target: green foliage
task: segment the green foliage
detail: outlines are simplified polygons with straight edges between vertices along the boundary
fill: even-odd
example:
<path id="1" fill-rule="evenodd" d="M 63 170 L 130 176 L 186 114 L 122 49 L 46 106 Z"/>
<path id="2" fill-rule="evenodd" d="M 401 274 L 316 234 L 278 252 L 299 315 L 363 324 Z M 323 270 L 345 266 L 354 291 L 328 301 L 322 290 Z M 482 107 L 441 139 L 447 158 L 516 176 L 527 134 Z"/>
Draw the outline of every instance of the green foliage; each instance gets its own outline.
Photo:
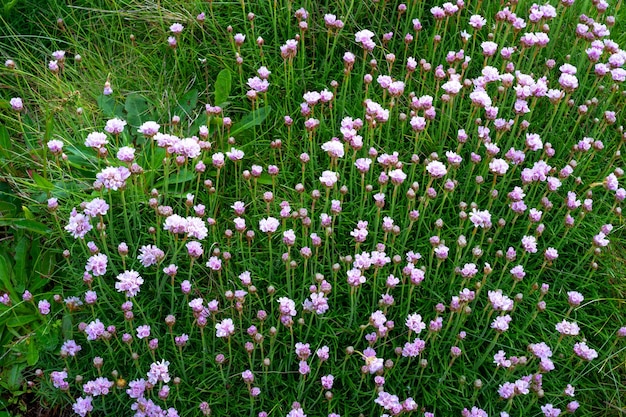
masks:
<path id="1" fill-rule="evenodd" d="M 146 396 L 163 408 L 174 406 L 182 416 L 199 415 L 198 406 L 207 400 L 216 415 L 286 415 L 297 400 L 308 415 L 380 415 L 388 412 L 375 403 L 379 390 L 367 369 L 366 350 L 372 346 L 388 366 L 378 371 L 387 381 L 381 389 L 402 399 L 412 397 L 423 411 L 434 411 L 436 415 L 460 415 L 463 408 L 480 407 L 492 414 L 538 415 L 548 402 L 564 410 L 571 399 L 562 393 L 567 384 L 575 386 L 580 415 L 610 415 L 624 408 L 625 342 L 614 335 L 623 323 L 625 301 L 623 205 L 605 183 L 613 172 L 622 188 L 624 84 L 596 77 L 584 54 L 590 43 L 573 33 L 581 12 L 603 23 L 614 12 L 612 38 L 622 46 L 626 40 L 624 9 L 598 14 L 589 1 L 558 8 L 557 18 L 516 30 L 495 18 L 501 2 L 468 2 L 458 15 L 436 21 L 430 12 L 433 1 L 406 2 L 407 12 L 398 13 L 399 1 L 268 1 L 218 2 L 73 0 L 5 2 L 11 13 L 0 21 L 2 57 L 15 60 L 16 69 L 0 68 L 3 84 L 0 108 L 0 295 L 7 294 L 7 305 L 0 305 L 0 408 L 18 404 L 22 395 L 34 392 L 41 403 L 66 407 L 85 395 L 83 384 L 102 376 L 115 383 L 110 395 L 94 397 L 94 414 L 132 415 L 127 383 L 146 377 L 152 363 L 167 359 L 172 377 L 168 401 L 158 398 L 161 381 Z M 560 66 L 567 62 L 577 67 L 580 85 L 556 104 L 544 97 L 528 97 L 529 113 L 515 111 L 516 91 L 497 80 L 485 86 L 500 118 L 515 121 L 511 129 L 499 129 L 483 108 L 471 104 L 472 83 L 444 99 L 443 84 L 459 73 L 461 83 L 480 77 L 486 65 L 503 74 L 509 60 L 481 55 L 483 41 L 517 47 L 511 63 L 535 82 L 545 75 L 548 88 L 559 89 Z M 207 230 L 200 259 L 190 258 L 186 246 L 194 236 L 164 230 L 169 214 L 200 218 Z M 181 138 L 199 138 L 200 154 L 192 157 L 137 131 L 147 120 L 159 123 L 161 132 Z M 72 212 L 85 214 L 85 204 L 98 198 L 110 205 L 106 214 L 94 215 L 84 239 L 74 239 L 66 229 Z M 497 391 L 503 383 L 543 374 L 543 395 L 533 392 L 503 401 Z M 546 175 L 560 178 L 562 187 L 550 192 L 543 181 L 521 181 L 521 171 L 543 161 L 551 166 Z M 85 146 L 85 139 L 115 117 L 128 122 L 121 134 L 108 134 L 102 150 Z M 389 256 L 386 264 L 361 270 L 366 282 L 354 287 L 346 279 L 358 256 Z M 544 341 L 551 347 L 556 370 L 541 373 L 527 346 Z M 108 190 L 95 178 L 108 167 L 126 167 L 133 172 L 117 190 Z M 122 272 L 136 270 L 145 282 L 133 298 L 115 288 Z M 425 323 L 441 318 L 442 331 L 408 332 L 404 322 L 410 313 L 420 313 Z M 551 39 L 546 48 L 522 48 L 519 41 L 524 32 L 540 33 L 546 23 Z M 498 289 L 515 301 L 513 311 L 494 312 L 486 294 Z M 296 342 L 311 343 L 310 374 L 303 376 L 294 351 Z M 320 315 L 302 308 L 325 286 L 330 309 Z M 363 147 L 341 137 L 345 118 L 362 119 L 364 127 L 354 129 Z M 261 65 L 271 70 L 268 90 L 247 94 Z M 500 350 L 527 362 L 507 369 L 493 366 L 493 355 Z M 90 341 L 82 328 L 97 319 L 116 328 Z M 353 35 L 364 28 L 374 31 L 375 50 L 365 54 Z M 376 80 L 382 74 L 404 83 L 404 92 L 393 98 Z M 389 121 L 367 119 L 364 104 L 370 99 L 389 112 Z M 563 320 L 575 321 L 582 328 L 579 336 L 560 337 L 554 326 Z M 508 194 L 516 185 L 525 191 L 523 215 L 513 212 Z M 325 90 L 334 94 L 331 101 L 302 106 L 304 93 Z M 574 344 L 583 340 L 600 355 L 585 362 L 572 353 Z M 188 303 L 197 298 L 220 304 L 205 317 L 192 311 Z M 294 323 L 280 321 L 279 298 L 295 301 Z M 108 256 L 107 272 L 100 276 L 86 267 L 95 253 Z M 402 356 L 403 348 L 419 336 L 427 347 L 417 358 Z M 236 333 L 229 338 L 217 338 L 215 325 L 232 317 Z M 593 202 L 591 210 L 567 207 L 567 191 Z M 54 388 L 50 373 L 66 368 L 69 392 Z M 478 229 L 469 218 L 477 211 L 489 211 L 493 225 Z M 60 346 L 72 339 L 83 348 L 75 357 L 60 358 Z M 46 65 L 58 49 L 67 53 L 59 73 L 52 73 Z M 607 223 L 613 224 L 608 247 L 590 243 Z M 150 244 L 164 251 L 149 267 L 139 259 Z M 336 158 L 320 147 L 338 137 L 346 155 Z M 496 316 L 512 316 L 511 329 L 498 334 L 491 326 Z M 433 178 L 425 168 L 436 159 L 448 167 L 443 178 Z M 296 56 L 283 59 L 279 46 L 298 36 Z M 527 235 L 538 239 L 538 254 L 525 253 L 519 242 Z M 431 95 L 436 113 L 432 117 L 412 100 Z M 483 14 L 489 25 L 476 31 L 467 23 L 472 14 Z M 525 20 L 533 1 L 523 0 L 510 9 Z M 353 234 L 360 221 L 368 221 L 366 241 L 356 243 Z M 325 170 L 338 174 L 338 183 L 327 189 L 319 180 Z M 582 306 L 569 306 L 566 292 L 576 290 L 586 297 Z M 540 135 L 543 147 L 533 152 L 525 141 L 527 132 Z M 525 161 L 516 166 L 504 155 L 512 148 L 524 151 Z M 452 312 L 450 304 L 471 290 L 477 297 Z M 508 173 L 496 176 L 488 163 L 506 158 Z M 259 223 L 271 216 L 279 220 L 277 231 L 263 232 Z M 136 150 L 132 163 L 116 159 L 122 146 Z M 323 23 L 328 12 L 346 24 L 339 30 Z M 447 53 L 461 51 L 473 60 L 446 62 Z M 585 137 L 603 141 L 583 153 L 578 147 Z M 371 170 L 361 173 L 354 164 L 360 157 L 372 161 Z M 356 54 L 356 63 L 349 69 L 341 59 L 346 50 Z M 385 330 L 372 324 L 376 309 L 385 314 Z M 411 268 L 425 272 L 421 286 L 411 283 Z M 53 139 L 63 142 L 63 154 L 54 154 L 47 146 Z M 334 374 L 333 389 L 322 389 L 320 376 Z M 426 60 L 413 71 L 406 71 L 407 57 Z M 23 97 L 24 111 L 12 111 L 9 99 Z M 328 345 L 331 358 L 322 363 L 314 352 Z M 510 270 L 520 264 L 527 276 L 513 281 Z M 136 327 L 150 324 L 150 338 L 139 339 Z M 37 302 L 52 301 L 51 314 L 40 314 Z M 256 378 L 253 384 L 243 382 L 241 373 L 249 368 Z M 423 132 L 412 127 L 412 117 L 425 117 Z M 528 220 L 530 208 L 543 211 L 539 222 Z M 559 251 L 554 263 L 543 256 L 548 247 Z M 446 159 L 451 151 L 464 158 L 457 166 Z M 478 268 L 470 277 L 460 272 L 469 263 Z M 185 27 L 175 36 L 168 28 L 179 21 Z M 308 19 L 293 17 L 299 7 L 307 8 Z M 59 209 L 47 209 L 48 198 L 58 198 Z M 608 123 L 605 111 L 616 111 L 617 123 Z M 221 107 L 220 114 L 207 114 L 206 104 Z M 383 154 L 398 161 L 385 165 L 376 159 Z M 183 279 L 191 282 L 191 294 L 180 291 Z M 97 293 L 97 302 L 88 305 L 86 291 Z M 119 308 L 131 299 L 132 317 Z M 505 257 L 508 247 L 518 250 L 515 260 Z M 468 133 L 467 143 L 456 139 L 461 128 Z M 490 142 L 500 148 L 495 156 L 485 149 Z M 183 334 L 190 336 L 184 347 L 174 341 Z M 407 180 L 387 179 L 399 169 Z M 94 357 L 105 358 L 101 370 L 93 366 Z M 237 32 L 247 37 L 241 46 L 234 43 Z M 246 153 L 241 161 L 229 153 L 239 149 Z M 444 246 L 450 251 L 446 259 L 435 255 Z M 250 272 L 252 285 L 242 283 L 243 272 Z M 285 239 L 291 230 L 297 238 L 293 246 Z M 415 32 L 412 19 L 420 19 L 423 29 Z M 451 359 L 452 346 L 462 349 L 459 357 Z M 244 202 L 245 213 L 234 212 L 238 201 Z M 33 302 L 22 299 L 26 289 L 34 295 Z M 259 397 L 250 396 L 252 386 L 262 389 Z M 168 36 L 176 37 L 176 49 L 168 46 Z M 538 290 L 543 282 L 551 286 L 547 294 Z M 464 43 L 458 35 L 466 29 L 470 36 Z M 481 162 L 471 163 L 472 152 L 481 156 Z M 365 86 L 364 75 L 371 74 L 374 82 Z M 545 66 L 546 59 L 556 59 L 552 69 Z M 447 73 L 435 77 L 439 63 Z M 569 165 L 573 175 L 559 175 Z M 114 92 L 102 94 L 106 82 Z M 421 256 L 408 262 L 408 252 Z M 164 322 L 171 313 L 177 323 Z"/>

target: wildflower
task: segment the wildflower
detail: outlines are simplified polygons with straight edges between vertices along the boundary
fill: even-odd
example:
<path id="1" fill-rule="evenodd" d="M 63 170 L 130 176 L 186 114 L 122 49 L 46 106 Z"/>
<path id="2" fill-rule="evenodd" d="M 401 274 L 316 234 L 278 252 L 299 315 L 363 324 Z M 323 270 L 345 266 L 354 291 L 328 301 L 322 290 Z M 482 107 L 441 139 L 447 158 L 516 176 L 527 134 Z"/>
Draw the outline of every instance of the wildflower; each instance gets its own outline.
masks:
<path id="1" fill-rule="evenodd" d="M 536 238 L 533 236 L 523 236 L 522 241 L 522 245 L 525 251 L 529 253 L 536 253 L 537 251 L 537 245 Z"/>
<path id="2" fill-rule="evenodd" d="M 150 337 L 150 331 L 151 329 L 149 325 L 141 325 L 143 326 L 138 326 L 136 329 L 138 339 L 142 339 Z"/>
<path id="3" fill-rule="evenodd" d="M 345 154 L 344 149 L 344 145 L 338 140 L 331 140 L 321 145 L 321 149 L 328 153 L 331 158 L 342 158 Z"/>
<path id="4" fill-rule="evenodd" d="M 90 272 L 94 276 L 101 276 L 106 274 L 108 259 L 105 254 L 97 254 L 90 257 L 87 262 L 85 266 L 85 271 Z"/>
<path id="5" fill-rule="evenodd" d="M 81 397 L 77 398 L 75 403 L 72 406 L 73 411 L 81 417 L 86 417 L 86 415 L 93 411 L 92 398 L 91 396 L 86 396 L 85 398 Z"/>
<path id="6" fill-rule="evenodd" d="M 118 118 L 114 118 L 107 121 L 105 127 L 105 131 L 109 133 L 114 135 L 118 135 L 122 133 L 124 129 L 127 124 L 127 122 Z"/>
<path id="7" fill-rule="evenodd" d="M 148 267 L 156 264 L 160 262 L 164 258 L 165 254 L 163 251 L 154 245 L 145 245 L 140 248 L 140 255 L 136 257 L 141 262 L 144 267 Z"/>
<path id="8" fill-rule="evenodd" d="M 232 319 L 227 318 L 223 320 L 215 325 L 216 331 L 216 336 L 221 338 L 225 337 L 227 338 L 231 336 L 234 332 L 235 328 Z"/>
<path id="9" fill-rule="evenodd" d="M 570 306 L 575 307 L 580 305 L 584 299 L 583 295 L 581 293 L 574 291 L 570 291 L 566 294 L 568 294 L 568 302 Z"/>
<path id="10" fill-rule="evenodd" d="M 557 408 L 556 408 L 551 404 L 549 403 L 541 407 L 541 409 L 545 417 L 557 417 L 561 414 L 561 410 Z"/>
<path id="11" fill-rule="evenodd" d="M 144 281 L 137 271 L 130 270 L 118 275 L 116 279 L 120 282 L 115 283 L 115 288 L 120 292 L 125 292 L 127 297 L 135 297 L 140 290 L 140 286 L 144 283 Z"/>
<path id="12" fill-rule="evenodd" d="M 576 355 L 580 358 L 586 361 L 590 361 L 598 357 L 597 351 L 593 349 L 588 347 L 585 342 L 579 342 L 574 345 L 573 350 Z"/>
<path id="13" fill-rule="evenodd" d="M 489 164 L 489 168 L 492 173 L 498 175 L 504 175 L 508 171 L 509 165 L 505 160 L 500 158 L 497 158 L 492 160 Z"/>
<path id="14" fill-rule="evenodd" d="M 206 264 L 206 268 L 207 267 L 215 271 L 217 271 L 221 270 L 222 266 L 222 261 L 218 258 L 216 256 L 211 256 Z"/>
<path id="15" fill-rule="evenodd" d="M 275 233 L 278 228 L 280 224 L 278 220 L 277 219 L 272 217 L 269 217 L 265 219 L 261 219 L 259 222 L 259 227 L 262 232 L 267 233 Z"/>
<path id="16" fill-rule="evenodd" d="M 312 293 L 310 296 L 310 300 L 308 299 L 304 301 L 303 306 L 304 310 L 314 312 L 319 315 L 323 314 L 329 309 L 328 303 L 328 299 L 326 298 L 324 293 L 321 292 L 317 293 Z"/>
<path id="17" fill-rule="evenodd" d="M 73 340 L 68 340 L 63 343 L 63 344 L 60 350 L 60 353 L 61 357 L 65 357 L 70 356 L 75 357 L 78 352 L 82 350 L 82 347 L 79 345 Z"/>
<path id="18" fill-rule="evenodd" d="M 146 122 L 145 122 L 139 127 L 138 132 L 146 136 L 151 137 L 155 136 L 158 132 L 160 128 L 159 124 L 153 121 L 148 121 Z"/>
<path id="19" fill-rule="evenodd" d="M 150 370 L 147 374 L 149 384 L 156 385 L 160 381 L 166 383 L 170 382 L 169 367 L 170 362 L 163 360 L 160 362 L 155 362 L 150 365 Z"/>
<path id="20" fill-rule="evenodd" d="M 555 329 L 562 335 L 566 335 L 575 336 L 579 334 L 580 330 L 579 326 L 574 322 L 569 322 L 565 320 L 561 322 L 556 324 Z"/>
<path id="21" fill-rule="evenodd" d="M 126 186 L 126 180 L 130 177 L 131 173 L 129 169 L 125 167 L 108 167 L 103 170 L 100 173 L 96 174 L 96 178 L 103 184 L 106 189 L 110 189 L 115 191 Z"/>
<path id="22" fill-rule="evenodd" d="M 49 314 L 51 305 L 50 304 L 47 300 L 42 300 L 38 302 L 38 309 L 40 313 L 40 314 L 45 315 Z"/>
<path id="23" fill-rule="evenodd" d="M 96 340 L 104 334 L 105 330 L 104 324 L 98 319 L 91 322 L 86 326 L 84 331 L 87 336 L 87 340 Z"/>
<path id="24" fill-rule="evenodd" d="M 101 148 L 108 143 L 108 139 L 105 133 L 99 132 L 93 132 L 89 134 L 84 142 L 85 146 L 93 148 L 97 150 Z"/>
<path id="25" fill-rule="evenodd" d="M 494 321 L 492 322 L 491 327 L 492 328 L 499 332 L 504 332 L 508 330 L 509 328 L 509 324 L 512 320 L 511 316 L 507 314 L 508 315 L 500 316 L 496 317 Z"/>
<path id="26" fill-rule="evenodd" d="M 427 165 L 426 169 L 431 176 L 431 177 L 436 178 L 440 178 L 446 175 L 447 174 L 447 170 L 444 164 L 438 161 L 432 161 Z"/>
<path id="27" fill-rule="evenodd" d="M 470 215 L 470 220 L 474 225 L 475 228 L 481 227 L 482 228 L 490 228 L 492 225 L 491 219 L 491 215 L 488 210 L 480 211 L 475 208 L 472 208 L 472 212 Z"/>

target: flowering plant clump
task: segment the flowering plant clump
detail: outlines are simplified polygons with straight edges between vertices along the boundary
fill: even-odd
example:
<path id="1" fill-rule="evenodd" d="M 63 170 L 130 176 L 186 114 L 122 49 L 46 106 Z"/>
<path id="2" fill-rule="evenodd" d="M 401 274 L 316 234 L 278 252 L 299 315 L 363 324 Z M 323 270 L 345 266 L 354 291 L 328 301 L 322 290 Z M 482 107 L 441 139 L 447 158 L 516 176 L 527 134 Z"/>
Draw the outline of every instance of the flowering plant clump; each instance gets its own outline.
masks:
<path id="1" fill-rule="evenodd" d="M 149 11 L 134 1 L 109 11 L 90 28 L 92 9 L 74 8 L 39 37 L 6 36 L 4 126 L 0 130 L 0 157 L 6 170 L 0 220 L 13 233 L 0 248 L 0 322 L 11 330 L 0 334 L 10 351 L 0 360 L 14 396 L 27 389 L 46 405 L 60 404 L 73 414 L 151 416 L 232 415 L 280 416 L 417 415 L 421 416 L 604 415 L 626 407 L 622 385 L 626 342 L 623 217 L 625 190 L 623 149 L 626 63 L 619 1 L 484 2 L 406 3 L 385 1 L 273 3 L 267 1 L 196 5 L 170 0 Z M 41 39 L 54 43 L 46 64 L 26 51 L 50 49 Z M 6 25 L 7 36 L 20 34 L 19 21 Z M 94 30 L 85 43 L 74 34 Z"/>

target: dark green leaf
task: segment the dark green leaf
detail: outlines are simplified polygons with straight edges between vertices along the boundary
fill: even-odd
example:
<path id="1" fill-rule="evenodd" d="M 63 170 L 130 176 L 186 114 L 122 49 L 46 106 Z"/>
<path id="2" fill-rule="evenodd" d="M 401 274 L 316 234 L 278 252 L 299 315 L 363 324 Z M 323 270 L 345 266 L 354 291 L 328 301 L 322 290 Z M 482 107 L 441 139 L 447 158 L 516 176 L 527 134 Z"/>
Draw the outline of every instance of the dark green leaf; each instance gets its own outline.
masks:
<path id="1" fill-rule="evenodd" d="M 0 214 L 7 216 L 15 215 L 17 210 L 17 206 L 9 202 L 0 200 Z"/>
<path id="2" fill-rule="evenodd" d="M 36 331 L 36 339 L 37 345 L 41 350 L 50 351 L 54 351 L 60 343 L 60 334 L 59 327 L 55 325 L 56 326 L 40 326 Z"/>
<path id="3" fill-rule="evenodd" d="M 12 149 L 12 144 L 8 131 L 4 125 L 0 125 L 0 154 L 6 157 L 10 156 L 9 155 L 9 151 Z"/>
<path id="4" fill-rule="evenodd" d="M 178 103 L 179 109 L 181 111 L 186 115 L 190 115 L 197 105 L 198 99 L 198 92 L 195 88 L 182 96 Z"/>
<path id="5" fill-rule="evenodd" d="M 253 127 L 261 124 L 269 114 L 271 110 L 271 106 L 266 106 L 258 109 L 245 116 L 241 121 L 235 124 L 231 130 L 231 135 L 234 136 L 239 133 L 243 132 Z"/>
<path id="6" fill-rule="evenodd" d="M 22 371 L 26 366 L 26 364 L 16 364 L 10 369 L 8 373 L 7 381 L 8 388 L 12 391 L 17 390 L 20 386 L 23 378 L 22 375 Z"/>
<path id="7" fill-rule="evenodd" d="M 220 105 L 227 101 L 230 94 L 231 88 L 232 76 L 230 70 L 224 68 L 218 75 L 215 84 L 215 90 L 214 99 L 215 105 Z"/>
<path id="8" fill-rule="evenodd" d="M 61 328 L 62 332 L 62 336 L 65 340 L 74 338 L 73 337 L 73 329 L 72 318 L 70 314 L 66 312 L 63 316 L 62 320 L 62 324 Z"/>
<path id="9" fill-rule="evenodd" d="M 111 118 L 115 116 L 115 102 L 113 97 L 109 95 L 108 96 L 100 95 L 96 100 L 97 104 L 100 109 L 104 114 L 106 116 Z"/>
<path id="10" fill-rule="evenodd" d="M 39 319 L 39 317 L 31 314 L 32 315 L 22 315 L 14 317 L 11 317 L 11 318 L 7 320 L 7 327 L 12 328 L 18 327 L 22 327 Z"/>
<path id="11" fill-rule="evenodd" d="M 18 228 L 45 235 L 48 235 L 51 231 L 48 227 L 41 223 L 33 220 L 29 220 L 21 218 L 0 218 L 0 226 L 12 226 Z"/>
<path id="12" fill-rule="evenodd" d="M 136 127 L 140 126 L 147 117 L 149 107 L 146 98 L 139 94 L 134 93 L 127 96 L 124 108 L 127 114 L 126 115 L 127 121 L 131 126 Z"/>
<path id="13" fill-rule="evenodd" d="M 193 170 L 182 169 L 178 174 L 174 172 L 175 173 L 170 173 L 169 178 L 168 185 L 172 185 L 187 182 L 192 180 L 197 176 Z M 154 186 L 158 189 L 165 185 L 165 181 L 161 180 Z"/>
<path id="14" fill-rule="evenodd" d="M 14 257 L 15 261 L 14 275 L 17 286 L 21 286 L 25 285 L 26 277 L 26 265 L 30 243 L 29 239 L 24 236 L 19 239 L 15 247 L 15 253 Z"/>
<path id="15" fill-rule="evenodd" d="M 12 269 L 8 259 L 4 255 L 0 255 L 0 283 L 3 285 L 1 286 L 10 292 L 13 292 L 12 275 Z"/>
<path id="16" fill-rule="evenodd" d="M 56 257 L 54 253 L 50 251 L 44 251 L 37 259 L 34 270 L 39 277 L 33 277 L 34 281 L 39 281 L 39 278 L 47 278 L 51 276 L 54 270 L 56 263 Z"/>
<path id="17" fill-rule="evenodd" d="M 28 343 L 28 348 L 26 356 L 27 363 L 29 366 L 33 366 L 38 362 L 39 358 L 39 352 L 38 347 L 36 342 L 35 344 L 35 339 L 31 337 L 31 338 L 27 339 L 25 343 Z"/>
<path id="18" fill-rule="evenodd" d="M 54 184 L 49 181 L 40 175 L 36 173 L 33 173 L 32 176 L 33 179 L 38 188 L 48 191 L 50 191 L 54 189 Z"/>

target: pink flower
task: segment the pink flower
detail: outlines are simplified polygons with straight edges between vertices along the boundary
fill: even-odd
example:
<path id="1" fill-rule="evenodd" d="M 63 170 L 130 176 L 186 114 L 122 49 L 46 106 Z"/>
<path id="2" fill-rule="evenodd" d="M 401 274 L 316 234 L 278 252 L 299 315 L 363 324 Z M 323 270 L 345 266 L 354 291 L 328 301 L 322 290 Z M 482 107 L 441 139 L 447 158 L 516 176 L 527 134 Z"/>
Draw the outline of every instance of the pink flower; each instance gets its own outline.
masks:
<path id="1" fill-rule="evenodd" d="M 580 331 L 580 329 L 576 322 L 569 322 L 565 320 L 561 322 L 556 324 L 555 328 L 561 335 L 565 335 L 574 336 L 578 335 Z"/>
<path id="2" fill-rule="evenodd" d="M 75 403 L 72 406 L 73 411 L 81 417 L 86 417 L 87 414 L 93 411 L 92 398 L 91 396 L 86 396 L 85 398 L 79 397 L 77 398 Z"/>
<path id="3" fill-rule="evenodd" d="M 111 134 L 117 135 L 122 133 L 127 123 L 126 121 L 116 118 L 107 121 L 105 127 L 105 131 Z"/>
<path id="4" fill-rule="evenodd" d="M 319 179 L 321 183 L 325 186 L 329 188 L 333 187 L 337 182 L 338 180 L 338 176 L 336 172 L 330 171 L 326 170 L 328 171 L 323 171 L 322 175 Z"/>
<path id="5" fill-rule="evenodd" d="M 160 362 L 156 362 L 151 364 L 149 373 L 147 373 L 148 381 L 150 384 L 155 385 L 161 381 L 167 384 L 170 380 L 169 369 L 169 362 L 164 360 Z"/>
<path id="6" fill-rule="evenodd" d="M 42 300 L 38 302 L 38 307 L 40 314 L 45 315 L 49 314 L 51 305 L 50 304 L 47 300 Z"/>
<path id="7" fill-rule="evenodd" d="M 130 270 L 118 275 L 116 279 L 120 282 L 115 283 L 115 288 L 120 292 L 125 292 L 127 297 L 135 297 L 140 290 L 140 286 L 144 283 L 144 281 L 137 271 Z"/>
<path id="8" fill-rule="evenodd" d="M 87 262 L 85 266 L 85 271 L 90 272 L 94 276 L 101 276 L 106 274 L 108 259 L 105 254 L 97 254 L 90 257 Z"/>
<path id="9" fill-rule="evenodd" d="M 234 328 L 233 320 L 229 318 L 223 320 L 215 325 L 216 331 L 216 336 L 220 338 L 224 338 L 225 337 L 227 338 L 234 334 L 235 326 Z"/>
<path id="10" fill-rule="evenodd" d="M 13 110 L 19 112 L 21 112 L 23 109 L 24 108 L 22 99 L 19 97 L 15 97 L 10 99 L 10 104 Z"/>
<path id="11" fill-rule="evenodd" d="M 214 271 L 220 271 L 222 267 L 222 263 L 220 259 L 215 256 L 212 256 L 206 264 L 206 266 Z"/>
<path id="12" fill-rule="evenodd" d="M 138 130 L 138 133 L 140 133 L 146 136 L 152 137 L 153 136 L 157 133 L 160 128 L 159 124 L 153 121 L 147 121 L 140 126 Z"/>
<path id="13" fill-rule="evenodd" d="M 130 177 L 131 173 L 128 168 L 124 167 L 107 167 L 95 176 L 103 184 L 106 189 L 114 190 L 115 191 L 126 186 L 126 180 Z"/>
<path id="14" fill-rule="evenodd" d="M 278 228 L 280 223 L 277 219 L 272 217 L 268 217 L 268 218 L 260 220 L 259 225 L 260 230 L 265 233 L 272 233 L 276 232 L 277 228 Z"/>
<path id="15" fill-rule="evenodd" d="M 573 307 L 578 306 L 581 304 L 584 299 L 583 295 L 581 293 L 574 291 L 570 291 L 566 294 L 568 294 L 568 301 L 569 305 Z"/>
<path id="16" fill-rule="evenodd" d="M 99 149 L 108 143 L 108 139 L 105 133 L 99 132 L 91 132 L 87 137 L 84 143 L 86 147 L 87 146 L 95 149 Z"/>
<path id="17" fill-rule="evenodd" d="M 429 174 L 434 178 L 440 178 L 446 175 L 447 174 L 447 170 L 444 164 L 438 161 L 432 161 L 427 165 L 426 169 Z"/>
<path id="18" fill-rule="evenodd" d="M 182 24 L 178 23 L 173 23 L 169 28 L 172 33 L 176 35 L 181 34 L 184 28 L 184 27 Z"/>
<path id="19" fill-rule="evenodd" d="M 536 253 L 537 251 L 537 242 L 535 237 L 533 236 L 523 236 L 522 241 L 522 245 L 525 251 L 531 253 Z"/>
<path id="20" fill-rule="evenodd" d="M 164 258 L 165 254 L 163 251 L 154 245 L 145 245 L 140 248 L 140 255 L 136 257 L 141 262 L 144 267 L 148 267 L 156 264 Z"/>

